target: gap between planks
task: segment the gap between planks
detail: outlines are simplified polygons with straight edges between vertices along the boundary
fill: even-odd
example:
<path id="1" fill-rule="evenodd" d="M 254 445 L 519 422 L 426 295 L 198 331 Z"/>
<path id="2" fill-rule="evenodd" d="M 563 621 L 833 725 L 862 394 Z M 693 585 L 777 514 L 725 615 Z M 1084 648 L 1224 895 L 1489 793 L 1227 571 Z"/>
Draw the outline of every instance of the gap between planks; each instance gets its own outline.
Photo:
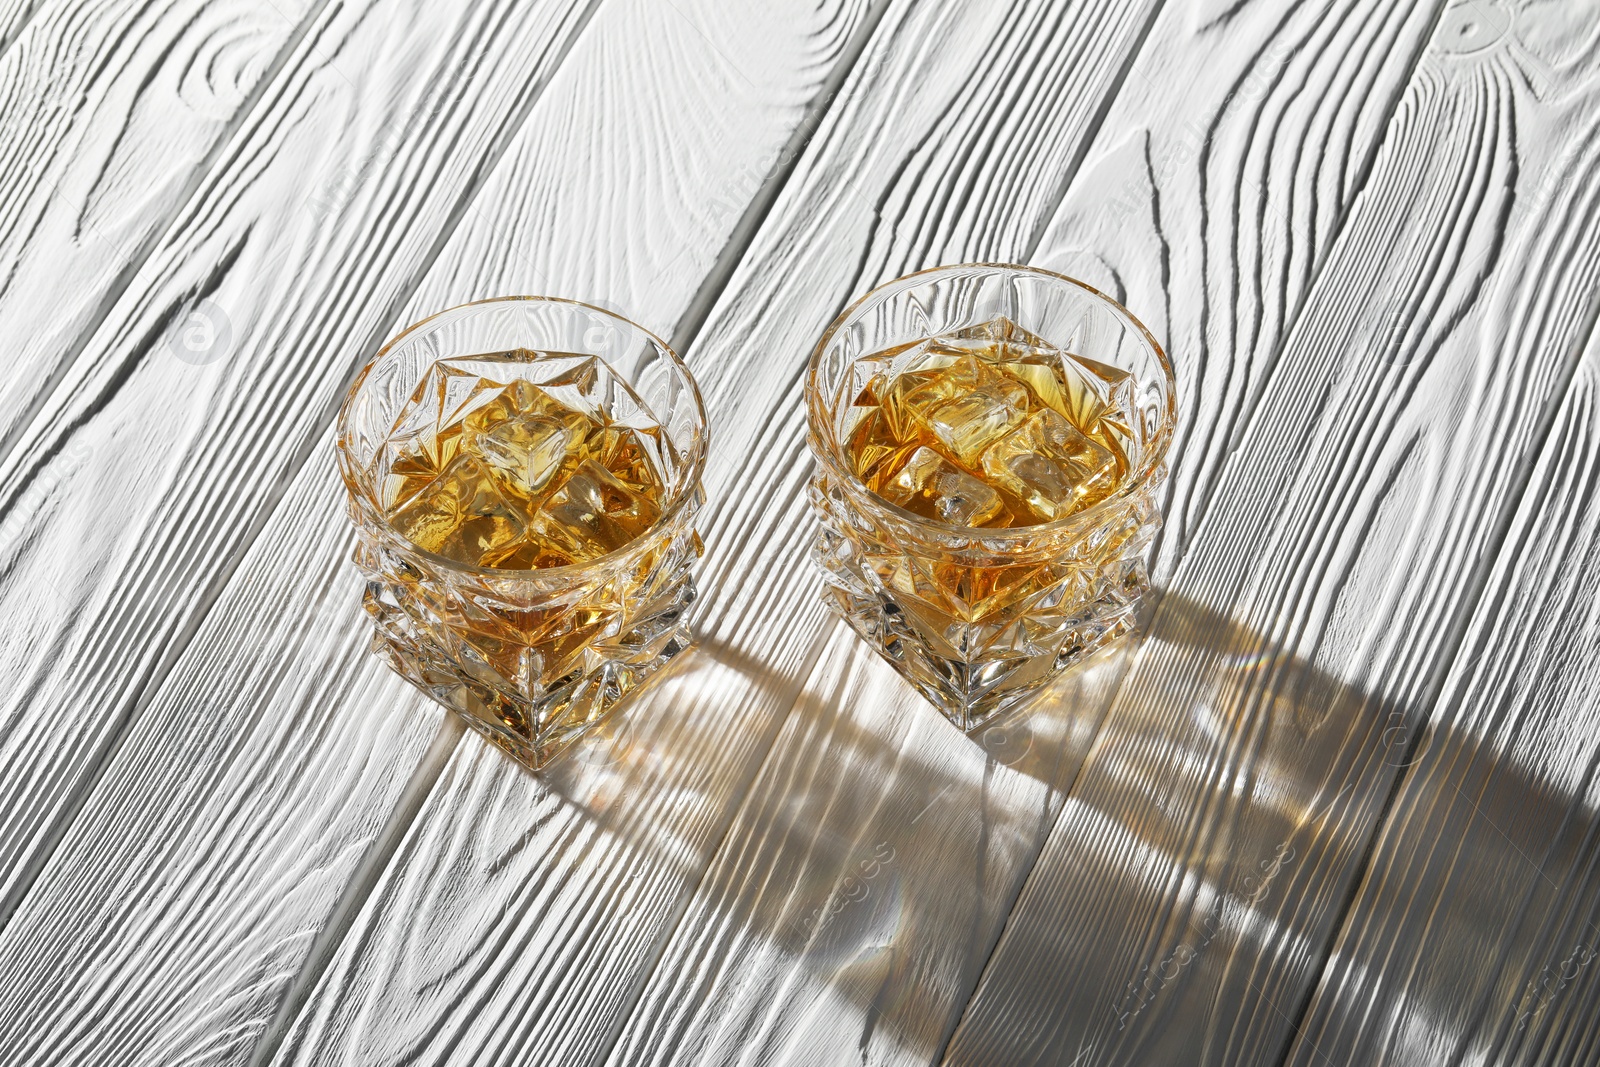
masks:
<path id="1" fill-rule="evenodd" d="M 1151 5 L 1149 13 L 1133 39 L 1124 61 L 1086 125 L 1085 134 L 1064 168 L 1055 193 L 1049 198 L 1032 233 L 1024 245 L 1020 258 L 1020 263 L 1031 263 L 1080 172 L 1089 152 L 1097 143 L 1112 108 L 1119 98 L 1147 44 L 1152 31 L 1164 10 L 1168 0 L 1158 0 Z"/>
<path id="2" fill-rule="evenodd" d="M 881 22 L 892 0 L 872 0 L 861 25 L 830 73 L 816 98 L 780 153 L 777 166 L 762 183 L 732 231 L 726 244 L 698 291 L 674 327 L 669 341 L 680 356 L 684 356 L 695 342 L 712 309 L 721 297 L 822 123 Z"/>
<path id="3" fill-rule="evenodd" d="M 249 1067 L 266 1067 L 345 936 L 359 910 L 395 854 L 411 824 L 448 763 L 466 729 L 464 720 L 453 714 L 445 714 L 423 758 L 417 763 L 391 812 L 363 854 L 315 938 L 273 1016 L 255 1044 L 248 1062 Z"/>

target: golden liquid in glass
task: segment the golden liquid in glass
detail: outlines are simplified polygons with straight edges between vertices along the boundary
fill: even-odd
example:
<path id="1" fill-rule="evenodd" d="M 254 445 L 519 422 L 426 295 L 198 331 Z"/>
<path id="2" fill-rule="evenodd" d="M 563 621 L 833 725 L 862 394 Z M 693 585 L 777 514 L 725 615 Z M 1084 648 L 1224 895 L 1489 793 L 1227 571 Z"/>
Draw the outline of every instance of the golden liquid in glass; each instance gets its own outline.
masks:
<path id="1" fill-rule="evenodd" d="M 374 462 L 374 479 L 386 523 L 414 545 L 471 567 L 527 571 L 591 563 L 641 537 L 657 523 L 669 494 L 664 470 L 678 459 L 658 422 L 633 390 L 602 361 L 590 356 L 519 351 L 440 361 L 430 367 L 400 411 Z M 503 694 L 556 694 L 586 678 L 591 649 L 616 634 L 620 620 L 663 594 L 656 564 L 672 547 L 663 541 L 621 566 L 606 565 L 576 586 L 573 596 L 525 604 L 512 597 L 453 595 L 406 564 L 390 569 L 388 591 L 369 585 L 366 605 L 375 618 L 403 619 L 400 602 L 423 606 L 454 657 L 451 677 L 470 688 L 483 706 L 478 717 L 494 717 L 525 745 L 545 724 L 525 722 L 525 705 Z M 517 375 L 529 362 L 552 360 L 531 382 Z M 540 713 L 558 719 L 566 705 L 556 699 Z M 605 684 L 632 684 L 620 675 Z"/>
<path id="2" fill-rule="evenodd" d="M 845 448 L 851 468 L 875 494 L 924 518 L 960 526 L 990 528 L 1026 527 L 1063 518 L 1113 495 L 1128 477 L 1133 396 L 1131 375 L 1121 370 L 1058 350 L 1003 319 L 971 329 L 878 352 L 858 361 L 860 390 L 850 403 Z"/>
<path id="3" fill-rule="evenodd" d="M 660 516 L 666 490 L 658 459 L 663 447 L 661 430 L 649 419 L 632 418 L 627 426 L 612 419 L 604 405 L 594 400 L 598 385 L 631 398 L 630 412 L 645 409 L 628 387 L 598 360 L 555 354 L 556 358 L 579 361 L 572 372 L 536 385 L 524 380 L 497 381 L 466 371 L 475 361 L 443 361 L 430 369 L 396 419 L 396 431 L 380 454 L 380 482 L 386 521 L 416 546 L 471 566 L 523 570 L 584 564 L 616 550 L 646 532 Z M 534 361 L 536 353 L 509 353 Z"/>

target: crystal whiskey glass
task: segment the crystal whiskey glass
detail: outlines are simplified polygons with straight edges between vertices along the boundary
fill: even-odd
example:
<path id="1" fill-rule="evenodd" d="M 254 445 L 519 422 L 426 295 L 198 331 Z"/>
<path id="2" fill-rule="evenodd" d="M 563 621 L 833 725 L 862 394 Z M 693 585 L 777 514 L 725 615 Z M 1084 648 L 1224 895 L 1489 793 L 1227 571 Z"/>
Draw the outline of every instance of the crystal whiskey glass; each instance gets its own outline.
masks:
<path id="1" fill-rule="evenodd" d="M 1158 499 L 1177 413 L 1172 365 L 1147 330 L 1117 302 L 1070 278 L 1021 265 L 971 264 L 931 269 L 889 283 L 860 298 L 827 329 L 812 356 L 807 384 L 809 442 L 817 461 L 809 497 L 821 524 L 814 548 L 830 606 L 957 726 L 970 732 L 1023 701 L 1061 669 L 1133 628 L 1139 600 L 1148 588 L 1147 556 L 1161 519 Z"/>
<path id="2" fill-rule="evenodd" d="M 365 578 L 364 605 L 374 624 L 373 648 L 417 688 L 458 713 L 501 748 L 535 770 L 574 741 L 689 643 L 684 616 L 695 595 L 691 569 L 702 548 L 693 527 L 706 448 L 706 420 L 697 385 L 667 344 L 619 315 L 575 301 L 532 297 L 492 299 L 449 309 L 408 328 L 383 348 L 359 375 L 340 412 L 336 452 L 357 537 L 355 560 Z"/>

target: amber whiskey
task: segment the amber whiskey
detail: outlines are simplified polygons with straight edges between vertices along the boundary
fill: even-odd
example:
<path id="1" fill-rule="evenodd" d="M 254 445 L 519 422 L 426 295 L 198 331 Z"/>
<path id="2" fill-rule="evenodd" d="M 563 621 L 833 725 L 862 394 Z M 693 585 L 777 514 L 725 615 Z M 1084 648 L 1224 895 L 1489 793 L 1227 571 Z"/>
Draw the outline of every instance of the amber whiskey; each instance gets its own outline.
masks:
<path id="1" fill-rule="evenodd" d="M 470 566 L 522 570 L 567 566 L 593 561 L 639 537 L 658 520 L 666 490 L 659 463 L 665 443 L 645 404 L 597 358 L 519 351 L 488 357 L 439 361 L 427 372 L 396 419 L 396 432 L 379 454 L 378 480 L 386 521 L 414 545 Z M 521 378 L 501 382 L 483 374 L 498 362 L 510 367 L 542 360 L 570 360 L 571 370 L 537 385 Z M 615 418 L 619 393 L 627 421 Z"/>
<path id="2" fill-rule="evenodd" d="M 1025 527 L 1065 518 L 1114 494 L 1128 476 L 1133 396 L 1131 374 L 1057 348 L 1002 318 L 964 330 L 880 351 L 860 360 L 844 388 L 853 390 L 846 417 L 846 455 L 856 475 L 877 495 L 922 517 L 959 526 L 990 528 Z"/>
<path id="3" fill-rule="evenodd" d="M 667 492 L 663 469 L 678 459 L 650 410 L 626 382 L 597 357 L 520 351 L 439 361 L 430 367 L 396 417 L 394 431 L 376 455 L 374 477 L 386 523 L 414 545 L 472 568 L 537 572 L 592 563 L 647 533 L 660 516 Z M 526 692 L 559 687 L 583 674 L 586 649 L 614 628 L 626 606 L 647 595 L 663 545 L 609 583 L 580 583 L 577 594 L 535 606 L 480 596 L 471 610 L 439 611 L 440 628 L 466 662 L 477 663 Z M 427 583 L 401 569 L 389 577 L 394 586 L 419 604 L 432 599 Z M 500 700 L 492 704 L 502 723 L 520 736 L 532 728 L 520 706 Z M 381 618 L 387 605 L 369 601 L 369 611 Z M 537 383 L 516 375 L 530 369 L 539 373 Z"/>

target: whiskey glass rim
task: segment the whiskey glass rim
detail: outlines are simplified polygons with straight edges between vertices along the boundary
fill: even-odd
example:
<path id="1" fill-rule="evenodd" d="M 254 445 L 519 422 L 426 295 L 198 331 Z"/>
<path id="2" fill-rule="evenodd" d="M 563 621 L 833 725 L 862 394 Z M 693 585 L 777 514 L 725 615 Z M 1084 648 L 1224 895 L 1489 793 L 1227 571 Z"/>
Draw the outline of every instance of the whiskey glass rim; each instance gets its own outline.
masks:
<path id="1" fill-rule="evenodd" d="M 655 333 L 614 311 L 575 299 L 542 295 L 507 295 L 470 301 L 437 311 L 413 323 L 385 342 L 378 352 L 361 367 L 348 390 L 338 413 L 335 444 L 340 473 L 348 492 L 373 504 L 374 517 L 388 532 L 429 563 L 464 575 L 483 575 L 496 578 L 547 580 L 582 575 L 605 567 L 639 550 L 658 532 L 673 523 L 698 496 L 708 452 L 709 424 L 699 384 L 677 351 Z M 372 371 L 394 348 L 425 327 L 441 319 L 491 305 L 521 302 L 567 305 L 593 312 L 638 331 L 665 353 L 686 384 L 693 404 L 696 431 L 685 458 L 685 474 L 654 522 L 646 530 L 623 545 L 591 560 L 556 567 L 506 568 L 470 564 L 423 548 L 386 521 L 351 454 L 349 425 L 355 401 Z"/>
<path id="2" fill-rule="evenodd" d="M 1014 549 L 1081 526 L 1088 528 L 1161 475 L 1177 416 L 1176 376 L 1170 359 L 1142 321 L 1118 301 L 1085 282 L 1054 271 L 1030 265 L 998 262 L 971 262 L 930 267 L 881 283 L 852 302 L 830 323 L 813 350 L 808 365 L 806 396 L 808 422 L 814 453 L 859 504 L 878 509 L 913 530 L 938 539 L 956 537 L 992 550 Z M 1138 469 L 1113 493 L 1082 510 L 1049 522 L 1017 527 L 991 528 L 963 526 L 925 518 L 872 492 L 858 476 L 842 452 L 842 446 L 831 429 L 831 420 L 819 382 L 822 360 L 835 335 L 852 321 L 858 311 L 876 298 L 916 280 L 931 280 L 933 276 L 974 270 L 1026 274 L 1066 283 L 1082 290 L 1124 317 L 1146 344 L 1162 370 L 1165 401 L 1158 428 Z"/>

